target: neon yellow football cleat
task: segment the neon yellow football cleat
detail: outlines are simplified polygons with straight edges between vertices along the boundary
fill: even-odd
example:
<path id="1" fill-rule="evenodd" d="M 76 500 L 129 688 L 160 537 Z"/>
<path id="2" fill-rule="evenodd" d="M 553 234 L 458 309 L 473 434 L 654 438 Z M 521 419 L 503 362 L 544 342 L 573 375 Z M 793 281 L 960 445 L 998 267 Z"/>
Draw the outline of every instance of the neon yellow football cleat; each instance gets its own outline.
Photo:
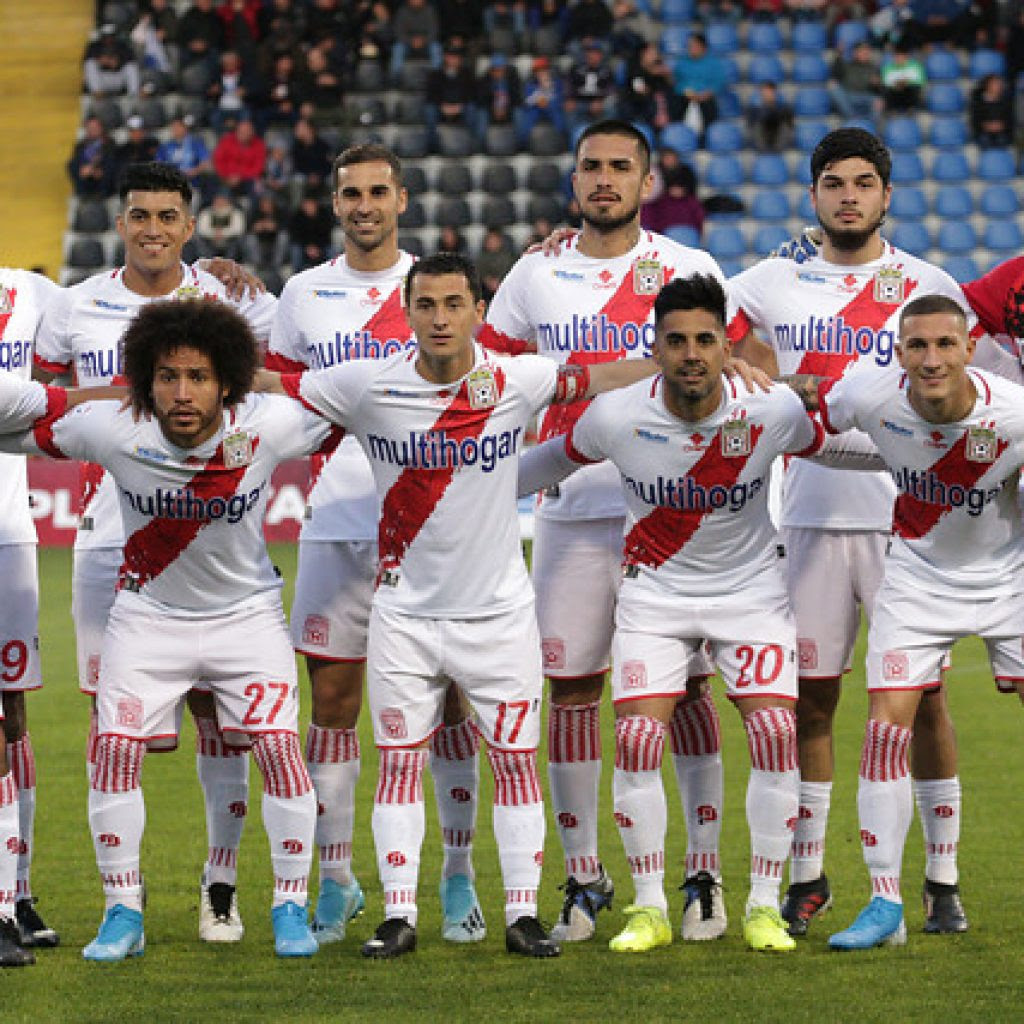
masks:
<path id="1" fill-rule="evenodd" d="M 609 948 L 614 952 L 637 953 L 647 952 L 660 947 L 670 945 L 672 941 L 672 927 L 665 913 L 656 907 L 631 905 L 625 908 L 625 913 L 630 919 L 625 928 L 609 942 Z"/>
<path id="2" fill-rule="evenodd" d="M 764 906 L 756 906 L 749 910 L 743 923 L 743 934 L 748 945 L 752 950 L 760 952 L 785 952 L 793 950 L 796 946 L 796 942 L 788 933 L 786 924 L 776 908 Z"/>

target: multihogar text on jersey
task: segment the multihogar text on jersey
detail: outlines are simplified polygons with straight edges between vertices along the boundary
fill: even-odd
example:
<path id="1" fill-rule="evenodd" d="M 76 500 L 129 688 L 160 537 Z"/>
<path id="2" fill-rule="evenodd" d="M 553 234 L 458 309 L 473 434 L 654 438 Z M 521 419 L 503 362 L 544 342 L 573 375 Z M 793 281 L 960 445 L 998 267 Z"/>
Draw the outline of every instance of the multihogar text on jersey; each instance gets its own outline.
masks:
<path id="1" fill-rule="evenodd" d="M 613 353 L 630 353 L 639 352 L 645 356 L 650 355 L 655 337 L 654 324 L 629 322 L 617 323 L 604 313 L 589 315 L 574 314 L 568 323 L 540 323 L 537 327 L 537 346 L 542 351 Z"/>
<path id="2" fill-rule="evenodd" d="M 774 336 L 777 349 L 781 352 L 785 351 L 830 354 L 848 357 L 860 357 L 872 355 L 877 366 L 887 367 L 892 361 L 895 338 L 894 332 L 888 329 L 875 330 L 869 327 L 848 325 L 842 316 L 821 318 L 812 315 L 800 323 L 786 323 L 775 325 Z"/>
<path id="3" fill-rule="evenodd" d="M 512 430 L 472 437 L 459 438 L 444 431 L 424 432 L 410 431 L 406 438 L 399 440 L 372 434 L 367 435 L 369 459 L 408 468 L 434 470 L 447 470 L 478 465 L 485 474 L 493 471 L 499 461 L 518 455 L 523 428 L 517 427 Z"/>
<path id="4" fill-rule="evenodd" d="M 892 473 L 898 491 L 927 504 L 950 508 L 966 508 L 967 514 L 976 517 L 982 513 L 986 504 L 996 499 L 1002 490 L 1001 486 L 988 488 L 968 487 L 958 483 L 948 483 L 936 474 L 926 470 L 913 470 L 906 467 Z"/>
<path id="5" fill-rule="evenodd" d="M 7 370 L 15 370 L 31 363 L 32 341 L 23 341 L 11 340 L 9 341 L 0 341 L 0 369 Z"/>
<path id="6" fill-rule="evenodd" d="M 406 338 L 396 338 L 380 339 L 374 337 L 369 331 L 362 330 L 349 334 L 336 333 L 332 339 L 321 341 L 310 341 L 308 347 L 309 365 L 314 369 L 323 369 L 346 361 L 362 359 L 383 359 L 413 346 L 414 342 Z"/>
<path id="7" fill-rule="evenodd" d="M 730 485 L 704 485 L 689 475 L 672 479 L 659 476 L 652 481 L 643 481 L 625 475 L 624 480 L 625 487 L 647 505 L 702 512 L 724 509 L 733 512 L 740 512 L 750 500 L 762 490 L 765 481 L 759 477 L 747 482 L 740 482 Z"/>
<path id="8" fill-rule="evenodd" d="M 199 497 L 188 488 L 169 490 L 158 488 L 148 495 L 121 488 L 121 492 L 136 513 L 156 518 L 201 521 L 214 521 L 223 519 L 232 524 L 240 522 L 244 515 L 258 506 L 262 491 L 268 486 L 266 481 L 245 493 L 238 493 L 228 497 L 216 496 L 208 498 Z"/>

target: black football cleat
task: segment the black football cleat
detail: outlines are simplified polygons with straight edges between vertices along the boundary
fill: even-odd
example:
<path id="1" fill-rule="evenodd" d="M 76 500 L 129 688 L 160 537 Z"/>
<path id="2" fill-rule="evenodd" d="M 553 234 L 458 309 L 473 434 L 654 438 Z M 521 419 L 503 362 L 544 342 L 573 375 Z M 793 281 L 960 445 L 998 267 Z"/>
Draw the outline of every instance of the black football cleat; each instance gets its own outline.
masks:
<path id="1" fill-rule="evenodd" d="M 922 893 L 925 916 L 924 932 L 931 934 L 950 934 L 967 932 L 969 925 L 961 900 L 958 885 L 939 883 L 926 879 Z"/>
<path id="2" fill-rule="evenodd" d="M 557 942 L 550 938 L 536 917 L 522 916 L 506 928 L 506 950 L 511 953 L 536 958 L 546 958 L 560 956 L 560 947 Z"/>
<path id="3" fill-rule="evenodd" d="M 811 920 L 827 912 L 833 903 L 827 877 L 823 873 L 819 878 L 808 882 L 790 884 L 779 913 L 787 923 L 789 934 L 794 937 L 806 936 Z"/>
<path id="4" fill-rule="evenodd" d="M 388 918 L 377 927 L 372 938 L 365 942 L 361 951 L 364 957 L 375 959 L 392 959 L 414 951 L 417 943 L 416 929 L 404 918 Z"/>

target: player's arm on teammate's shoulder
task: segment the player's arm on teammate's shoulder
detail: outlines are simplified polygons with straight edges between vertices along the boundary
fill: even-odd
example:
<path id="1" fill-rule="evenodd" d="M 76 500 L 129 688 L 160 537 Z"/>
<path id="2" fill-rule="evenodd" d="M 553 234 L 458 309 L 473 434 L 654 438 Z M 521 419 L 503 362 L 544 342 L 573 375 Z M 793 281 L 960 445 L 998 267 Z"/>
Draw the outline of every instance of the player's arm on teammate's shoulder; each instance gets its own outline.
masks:
<path id="1" fill-rule="evenodd" d="M 765 367 L 750 363 L 747 359 L 739 356 L 732 352 L 727 358 L 723 367 L 723 373 L 730 378 L 739 377 L 743 382 L 748 392 L 752 393 L 758 389 L 765 392 L 769 391 L 774 384 L 777 373 L 777 366 L 775 372 Z"/>
<path id="2" fill-rule="evenodd" d="M 288 394 L 282 379 L 283 373 L 260 366 L 254 373 L 251 389 L 252 393 L 260 393 L 284 395 Z"/>
<path id="3" fill-rule="evenodd" d="M 730 360 L 742 360 L 751 366 L 763 371 L 773 379 L 779 377 L 779 368 L 775 351 L 770 345 L 765 342 L 752 330 L 748 330 L 744 335 L 732 344 L 730 351 Z"/>
<path id="4" fill-rule="evenodd" d="M 804 263 L 817 255 L 823 243 L 823 237 L 820 227 L 805 226 L 800 235 L 790 238 L 769 253 L 769 258 L 786 258 L 798 263 Z"/>
<path id="5" fill-rule="evenodd" d="M 824 384 L 830 382 L 831 378 L 810 374 L 795 374 L 778 378 L 779 382 L 784 384 L 791 388 L 800 399 L 808 411 L 818 411 L 820 407 L 819 396 L 820 387 Z"/>
<path id="6" fill-rule="evenodd" d="M 562 404 L 594 397 L 602 393 L 631 385 L 656 373 L 658 368 L 652 358 L 639 359 L 622 359 L 604 363 L 590 364 L 567 363 L 558 367 L 553 404 Z"/>
<path id="7" fill-rule="evenodd" d="M 517 496 L 522 497 L 553 487 L 587 463 L 572 458 L 568 453 L 567 436 L 557 435 L 540 444 L 527 449 L 520 457 L 518 473 Z"/>
<path id="8" fill-rule="evenodd" d="M 121 402 L 128 406 L 130 397 L 129 389 L 123 385 L 111 384 L 88 388 L 76 387 L 56 389 L 64 392 L 66 399 L 66 408 L 70 409 L 83 403 L 90 401 L 112 400 Z M 47 390 L 56 390 L 52 387 Z"/>
<path id="9" fill-rule="evenodd" d="M 211 257 L 197 260 L 195 265 L 200 269 L 210 274 L 223 284 L 229 297 L 234 300 L 240 300 L 246 297 L 254 299 L 266 290 L 266 286 L 259 277 L 240 264 L 225 257 Z"/>

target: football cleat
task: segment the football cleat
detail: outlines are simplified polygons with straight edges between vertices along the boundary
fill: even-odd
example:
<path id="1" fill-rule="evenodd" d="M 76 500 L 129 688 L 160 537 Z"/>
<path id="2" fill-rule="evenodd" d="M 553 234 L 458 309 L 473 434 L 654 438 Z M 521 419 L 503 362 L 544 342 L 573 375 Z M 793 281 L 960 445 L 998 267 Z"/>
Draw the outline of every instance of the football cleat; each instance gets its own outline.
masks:
<path id="1" fill-rule="evenodd" d="M 756 906 L 749 909 L 744 920 L 743 929 L 744 938 L 750 949 L 759 952 L 787 952 L 793 950 L 796 945 L 795 940 L 789 935 L 785 923 L 777 909 L 767 906 Z"/>
<path id="2" fill-rule="evenodd" d="M 397 917 L 387 919 L 378 926 L 372 938 L 363 943 L 361 952 L 364 957 L 375 959 L 392 959 L 416 950 L 417 937 L 415 928 L 404 918 Z"/>
<path id="3" fill-rule="evenodd" d="M 22 947 L 19 928 L 15 920 L 8 918 L 0 918 L 0 967 L 20 967 L 35 964 L 35 958 L 31 951 Z"/>
<path id="4" fill-rule="evenodd" d="M 485 921 L 472 881 L 464 874 L 457 874 L 441 881 L 440 896 L 443 913 L 442 935 L 445 940 L 460 943 L 469 943 L 483 940 L 486 935 Z"/>
<path id="5" fill-rule="evenodd" d="M 629 918 L 627 925 L 621 932 L 610 940 L 609 947 L 614 952 L 637 953 L 647 952 L 660 947 L 670 945 L 672 941 L 672 927 L 666 915 L 660 908 L 655 907 L 631 905 L 625 908 L 625 913 Z"/>
<path id="6" fill-rule="evenodd" d="M 115 904 L 107 910 L 95 939 L 82 950 L 82 957 L 88 960 L 98 962 L 118 962 L 130 957 L 143 955 L 145 946 L 142 912 L 127 908 L 122 904 Z"/>
<path id="7" fill-rule="evenodd" d="M 829 945 L 833 950 L 844 951 L 865 950 L 881 945 L 903 945 L 906 941 L 906 931 L 902 905 L 879 897 L 874 897 L 848 928 L 829 937 Z"/>
<path id="8" fill-rule="evenodd" d="M 271 914 L 276 954 L 281 957 L 310 957 L 318 951 L 318 944 L 307 922 L 306 908 L 292 901 L 287 901 L 273 908 Z"/>
<path id="9" fill-rule="evenodd" d="M 331 879 L 321 879 L 319 894 L 311 925 L 313 933 L 319 945 L 343 940 L 346 934 L 347 923 L 363 911 L 365 904 L 364 894 L 357 880 L 353 877 L 349 883 L 343 885 Z"/>
<path id="10" fill-rule="evenodd" d="M 680 933 L 685 941 L 707 941 L 722 937 L 726 933 L 727 921 L 721 882 L 706 871 L 700 871 L 684 880 L 681 890 L 685 893 L 685 904 Z"/>
<path id="11" fill-rule="evenodd" d="M 832 907 L 832 898 L 827 877 L 823 874 L 818 878 L 809 882 L 793 883 L 788 887 L 781 909 L 781 915 L 788 925 L 789 934 L 796 937 L 806 936 L 811 920 L 827 912 Z"/>
<path id="12" fill-rule="evenodd" d="M 523 915 L 506 928 L 506 950 L 511 953 L 534 958 L 549 958 L 559 956 L 561 951 L 557 942 L 547 934 L 537 918 Z"/>
<path id="13" fill-rule="evenodd" d="M 17 901 L 15 907 L 15 919 L 20 937 L 20 942 L 23 947 L 44 947 L 51 948 L 59 945 L 59 937 L 55 930 L 45 924 L 35 907 L 36 900 L 32 898 L 25 898 Z"/>
<path id="14" fill-rule="evenodd" d="M 925 915 L 924 932 L 931 934 L 942 934 L 961 933 L 967 931 L 969 926 L 960 897 L 958 885 L 939 883 L 926 879 L 922 893 Z"/>
<path id="15" fill-rule="evenodd" d="M 578 882 L 574 876 L 570 876 L 561 888 L 566 892 L 563 907 L 558 920 L 551 931 L 551 937 L 558 942 L 586 941 L 593 937 L 595 929 L 595 917 L 600 910 L 611 909 L 614 895 L 614 885 L 602 867 L 598 879 L 584 883 Z"/>
<path id="16" fill-rule="evenodd" d="M 232 943 L 241 941 L 244 934 L 244 928 L 238 911 L 236 887 L 225 883 L 213 883 L 209 885 L 201 884 L 200 897 L 199 936 L 202 941 L 212 943 Z"/>

